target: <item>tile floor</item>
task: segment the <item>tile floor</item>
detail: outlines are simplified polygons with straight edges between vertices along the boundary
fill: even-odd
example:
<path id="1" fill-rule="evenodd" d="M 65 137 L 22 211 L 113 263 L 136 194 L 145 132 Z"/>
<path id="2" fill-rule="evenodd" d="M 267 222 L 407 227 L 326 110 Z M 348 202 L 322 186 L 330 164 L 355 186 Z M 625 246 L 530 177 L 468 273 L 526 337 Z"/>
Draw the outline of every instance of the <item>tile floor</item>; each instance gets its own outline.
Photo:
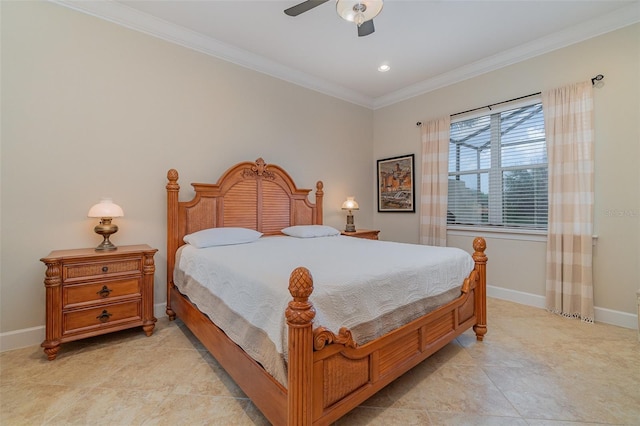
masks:
<path id="1" fill-rule="evenodd" d="M 476 342 L 472 332 L 467 332 L 337 422 L 338 426 L 347 425 L 640 425 L 640 346 L 636 331 L 602 324 L 589 325 L 550 314 L 543 310 L 494 299 L 488 301 L 488 333 L 483 343 Z M 32 425 L 268 425 L 267 421 L 191 334 L 179 321 L 170 322 L 165 318 L 159 321 L 153 336 L 145 337 L 141 330 L 135 329 L 62 345 L 57 361 L 49 362 L 38 346 L 0 353 L 0 425 Z"/>

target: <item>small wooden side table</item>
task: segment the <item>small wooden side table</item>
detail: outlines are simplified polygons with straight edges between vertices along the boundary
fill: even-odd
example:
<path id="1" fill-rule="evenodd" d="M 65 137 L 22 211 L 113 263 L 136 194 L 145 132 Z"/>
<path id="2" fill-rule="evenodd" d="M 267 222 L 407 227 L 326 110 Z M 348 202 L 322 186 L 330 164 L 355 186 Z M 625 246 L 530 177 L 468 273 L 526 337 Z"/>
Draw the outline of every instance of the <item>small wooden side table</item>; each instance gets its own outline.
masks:
<path id="1" fill-rule="evenodd" d="M 353 232 L 342 231 L 341 234 L 342 235 L 359 238 L 375 240 L 378 240 L 378 235 L 380 231 L 380 230 L 359 229 Z"/>
<path id="2" fill-rule="evenodd" d="M 49 360 L 55 359 L 62 343 L 76 340 L 134 327 L 141 326 L 148 337 L 152 334 L 156 320 L 153 313 L 154 293 L 154 256 L 157 250 L 147 245 L 119 246 L 113 251 L 97 251 L 93 248 L 69 250 L 56 250 L 41 260 L 47 267 L 44 283 L 46 291 L 46 337 L 41 345 Z"/>

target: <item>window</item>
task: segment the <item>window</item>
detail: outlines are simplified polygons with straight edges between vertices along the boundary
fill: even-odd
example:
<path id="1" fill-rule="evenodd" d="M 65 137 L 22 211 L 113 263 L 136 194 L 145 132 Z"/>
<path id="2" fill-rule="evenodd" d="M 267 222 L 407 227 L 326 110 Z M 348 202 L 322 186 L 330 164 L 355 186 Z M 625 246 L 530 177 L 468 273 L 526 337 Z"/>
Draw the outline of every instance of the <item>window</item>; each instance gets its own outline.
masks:
<path id="1" fill-rule="evenodd" d="M 542 104 L 538 103 L 452 123 L 450 127 L 448 205 L 447 224 L 475 225 L 546 230 L 548 217 L 547 160 Z"/>

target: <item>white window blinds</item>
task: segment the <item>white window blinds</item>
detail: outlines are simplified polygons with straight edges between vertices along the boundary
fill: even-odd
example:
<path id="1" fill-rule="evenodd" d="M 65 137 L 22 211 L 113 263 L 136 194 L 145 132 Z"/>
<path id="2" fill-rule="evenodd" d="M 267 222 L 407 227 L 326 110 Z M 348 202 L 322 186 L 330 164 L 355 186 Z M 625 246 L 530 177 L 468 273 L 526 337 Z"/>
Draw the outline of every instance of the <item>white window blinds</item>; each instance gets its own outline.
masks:
<path id="1" fill-rule="evenodd" d="M 548 210 L 547 171 L 547 158 L 543 116 L 541 102 L 452 123 L 450 135 L 447 224 L 455 224 L 540 229 L 546 229 Z"/>

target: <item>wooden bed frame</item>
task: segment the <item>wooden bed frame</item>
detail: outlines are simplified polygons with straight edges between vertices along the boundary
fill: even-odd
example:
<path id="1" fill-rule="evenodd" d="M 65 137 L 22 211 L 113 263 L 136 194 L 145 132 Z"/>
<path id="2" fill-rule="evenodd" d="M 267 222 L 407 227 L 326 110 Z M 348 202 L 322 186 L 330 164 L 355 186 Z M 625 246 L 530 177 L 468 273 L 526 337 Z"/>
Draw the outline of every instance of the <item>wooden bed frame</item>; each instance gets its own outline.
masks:
<path id="1" fill-rule="evenodd" d="M 291 273 L 289 288 L 292 298 L 285 313 L 288 326 L 288 384 L 285 388 L 250 357 L 176 289 L 173 282 L 176 250 L 181 246 L 185 235 L 206 228 L 229 226 L 255 229 L 266 235 L 279 235 L 282 228 L 293 225 L 323 224 L 323 184 L 319 181 L 316 186 L 315 203 L 308 202 L 309 189 L 298 189 L 287 172 L 275 165 L 268 165 L 260 158 L 254 162 L 239 163 L 226 171 L 216 184 L 192 184 L 196 194 L 190 202 L 179 202 L 178 172 L 172 168 L 167 174 L 168 227 L 167 244 L 167 314 L 172 321 L 177 315 L 210 352 L 273 425 L 326 425 L 335 421 L 468 329 L 473 327 L 479 341 L 486 334 L 486 245 L 483 238 L 476 238 L 473 243 L 475 268 L 461 286 L 461 294 L 457 299 L 359 348 L 352 339 L 348 329 L 342 328 L 337 334 L 313 323 L 315 311 L 309 298 L 313 290 L 313 280 L 309 271 L 301 267 Z"/>

